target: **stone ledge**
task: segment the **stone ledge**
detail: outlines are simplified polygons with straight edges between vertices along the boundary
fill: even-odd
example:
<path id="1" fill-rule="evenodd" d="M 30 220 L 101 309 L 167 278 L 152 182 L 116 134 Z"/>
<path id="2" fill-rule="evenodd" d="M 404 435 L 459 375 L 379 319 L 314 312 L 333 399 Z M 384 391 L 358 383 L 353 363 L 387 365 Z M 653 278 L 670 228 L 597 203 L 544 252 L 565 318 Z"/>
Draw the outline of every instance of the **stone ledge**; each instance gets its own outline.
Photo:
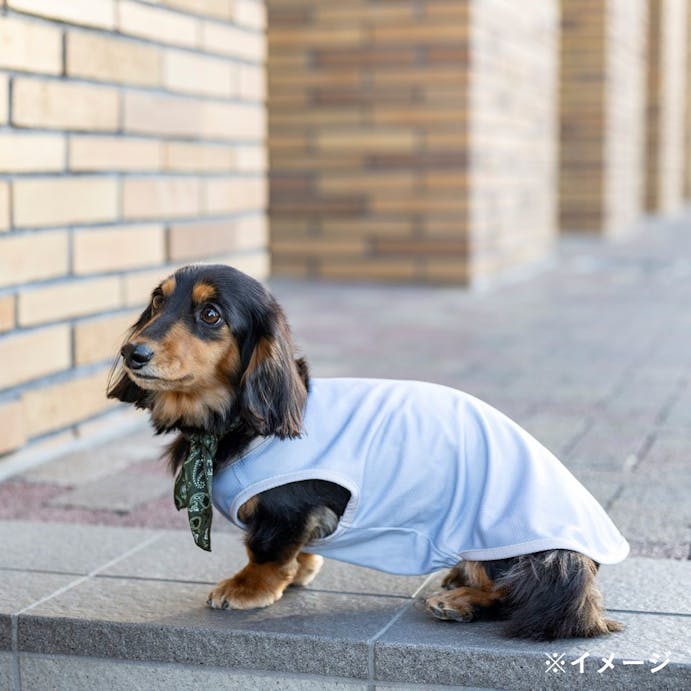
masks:
<path id="1" fill-rule="evenodd" d="M 602 581 L 612 617 L 626 623 L 626 630 L 603 639 L 562 641 L 548 644 L 504 639 L 500 622 L 478 622 L 468 625 L 439 622 L 428 617 L 416 596 L 437 587 L 437 578 L 397 578 L 330 561 L 311 587 L 289 589 L 283 599 L 270 608 L 246 612 L 209 610 L 204 603 L 211 584 L 240 566 L 245 556 L 237 532 L 217 532 L 212 555 L 197 550 L 186 532 L 0 522 L 0 537 L 13 536 L 12 545 L 33 545 L 34 549 L 0 553 L 0 569 L 4 585 L 0 599 L 0 679 L 21 680 L 22 688 L 34 688 L 45 675 L 55 674 L 53 688 L 127 688 L 126 679 L 147 679 L 159 672 L 167 679 L 178 679 L 165 686 L 183 688 L 193 669 L 211 684 L 230 689 L 258 685 L 262 688 L 428 688 L 432 685 L 495 688 L 541 688 L 678 689 L 691 685 L 691 596 L 684 585 L 691 575 L 691 562 L 632 558 L 618 566 L 603 568 Z M 563 655 L 565 671 L 546 673 L 547 654 Z M 656 654 L 671 660 L 664 669 L 652 674 L 650 658 Z M 570 664 L 586 652 L 583 675 Z M 610 654 L 615 668 L 597 673 Z M 642 660 L 644 665 L 624 665 L 624 660 Z"/>

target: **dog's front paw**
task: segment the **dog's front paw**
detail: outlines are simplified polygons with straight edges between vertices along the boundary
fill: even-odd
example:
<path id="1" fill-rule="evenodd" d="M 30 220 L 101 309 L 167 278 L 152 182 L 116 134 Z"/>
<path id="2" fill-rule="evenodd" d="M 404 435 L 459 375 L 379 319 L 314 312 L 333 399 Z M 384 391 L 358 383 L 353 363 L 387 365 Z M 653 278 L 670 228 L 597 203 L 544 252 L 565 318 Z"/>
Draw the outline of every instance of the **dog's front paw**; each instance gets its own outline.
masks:
<path id="1" fill-rule="evenodd" d="M 246 583 L 234 577 L 220 582 L 209 595 L 207 603 L 213 609 L 237 609 L 241 610 L 267 607 L 281 598 L 283 591 Z"/>
<path id="2" fill-rule="evenodd" d="M 267 607 L 281 598 L 287 585 L 291 582 L 297 568 L 297 564 L 288 566 L 278 566 L 272 563 L 262 564 L 250 563 L 233 577 L 220 582 L 209 595 L 207 604 L 214 609 L 239 609 L 243 610 Z"/>

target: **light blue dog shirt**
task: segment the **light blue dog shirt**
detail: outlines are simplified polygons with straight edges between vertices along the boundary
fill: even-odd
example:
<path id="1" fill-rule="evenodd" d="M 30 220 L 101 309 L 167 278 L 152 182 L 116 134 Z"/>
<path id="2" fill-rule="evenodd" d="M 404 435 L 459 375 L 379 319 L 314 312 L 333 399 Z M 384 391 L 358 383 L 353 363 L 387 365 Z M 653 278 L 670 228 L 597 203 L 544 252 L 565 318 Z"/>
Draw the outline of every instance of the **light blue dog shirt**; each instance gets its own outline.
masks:
<path id="1" fill-rule="evenodd" d="M 557 548 L 578 551 L 605 565 L 618 562 L 627 556 L 630 547 L 597 501 L 546 448 L 502 413 L 474 397 L 450 388 L 422 382 L 360 379 L 316 379 L 312 381 L 303 422 L 303 437 L 289 440 L 267 437 L 216 475 L 213 482 L 213 503 L 226 517 L 241 528 L 245 527 L 236 515 L 240 506 L 254 495 L 283 484 L 306 479 L 321 479 L 336 483 L 350 490 L 351 498 L 334 534 L 310 543 L 305 551 L 397 574 L 418 575 L 455 565 L 459 560 L 492 560 Z"/>

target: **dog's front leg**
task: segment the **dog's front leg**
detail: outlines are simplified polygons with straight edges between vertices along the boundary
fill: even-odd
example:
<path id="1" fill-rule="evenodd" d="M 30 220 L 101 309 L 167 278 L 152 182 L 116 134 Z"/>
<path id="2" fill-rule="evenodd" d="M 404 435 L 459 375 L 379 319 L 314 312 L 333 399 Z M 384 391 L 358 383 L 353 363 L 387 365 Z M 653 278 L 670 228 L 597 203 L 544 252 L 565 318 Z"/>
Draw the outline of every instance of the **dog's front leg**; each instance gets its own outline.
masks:
<path id="1" fill-rule="evenodd" d="M 272 561 L 258 562 L 250 547 L 248 546 L 249 563 L 239 572 L 232 577 L 220 582 L 210 594 L 207 602 L 212 608 L 221 609 L 251 609 L 269 606 L 281 598 L 286 587 L 292 583 L 299 569 L 297 554 L 299 548 L 292 554 L 288 555 L 282 554 L 283 559 Z"/>
<path id="2" fill-rule="evenodd" d="M 247 526 L 246 544 L 249 562 L 243 569 L 232 577 L 219 583 L 210 594 L 207 602 L 212 608 L 225 609 L 250 609 L 264 607 L 272 604 L 281 598 L 286 587 L 290 585 L 306 585 L 314 578 L 321 567 L 323 559 L 319 556 L 301 552 L 302 547 L 312 538 L 323 511 L 313 505 L 295 505 L 290 494 L 278 488 L 256 496 L 244 504 L 238 512 L 238 516 Z"/>

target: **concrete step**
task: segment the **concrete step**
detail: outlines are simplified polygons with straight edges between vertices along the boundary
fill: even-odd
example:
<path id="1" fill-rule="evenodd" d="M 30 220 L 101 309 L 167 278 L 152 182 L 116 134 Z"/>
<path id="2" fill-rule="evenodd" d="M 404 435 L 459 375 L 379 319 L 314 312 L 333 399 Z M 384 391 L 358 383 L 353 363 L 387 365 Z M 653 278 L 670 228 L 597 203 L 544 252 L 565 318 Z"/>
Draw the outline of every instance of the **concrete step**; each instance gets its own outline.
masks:
<path id="1" fill-rule="evenodd" d="M 605 638 L 539 643 L 504 639 L 500 622 L 444 623 L 428 617 L 419 598 L 438 586 L 439 575 L 423 578 L 401 578 L 329 561 L 311 587 L 290 589 L 272 608 L 250 611 L 211 611 L 204 604 L 214 582 L 231 574 L 245 562 L 241 538 L 237 531 L 215 531 L 211 555 L 197 549 L 187 532 L 7 521 L 0 523 L 0 578 L 0 689 L 170 689 L 205 686 L 210 689 L 344 689 L 464 687 L 514 689 L 559 688 L 658 689 L 691 689 L 691 562 L 637 558 L 602 569 L 601 584 L 611 616 L 627 625 L 624 631 Z"/>

